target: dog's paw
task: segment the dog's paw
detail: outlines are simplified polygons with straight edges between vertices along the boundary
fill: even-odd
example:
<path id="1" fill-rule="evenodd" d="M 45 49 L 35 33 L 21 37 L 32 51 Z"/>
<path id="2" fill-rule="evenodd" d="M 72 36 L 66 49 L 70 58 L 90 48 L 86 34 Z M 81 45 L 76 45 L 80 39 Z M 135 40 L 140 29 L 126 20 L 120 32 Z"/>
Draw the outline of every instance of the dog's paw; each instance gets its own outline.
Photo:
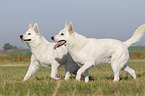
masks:
<path id="1" fill-rule="evenodd" d="M 24 79 L 20 82 L 23 83 L 27 80 Z"/>
<path id="2" fill-rule="evenodd" d="M 65 77 L 65 80 L 69 80 L 69 78 Z"/>
<path id="3" fill-rule="evenodd" d="M 118 81 L 113 80 L 114 83 L 117 83 Z"/>
<path id="4" fill-rule="evenodd" d="M 55 80 L 60 80 L 60 78 L 55 78 Z"/>
<path id="5" fill-rule="evenodd" d="M 85 79 L 85 83 L 88 83 L 89 81 L 89 77 L 86 77 Z"/>
<path id="6" fill-rule="evenodd" d="M 68 71 L 65 76 L 65 80 L 69 80 L 70 76 L 70 73 Z"/>
<path id="7" fill-rule="evenodd" d="M 80 79 L 77 79 L 75 80 L 80 82 Z"/>
<path id="8" fill-rule="evenodd" d="M 113 82 L 116 83 L 120 80 L 118 79 L 114 79 Z"/>
<path id="9" fill-rule="evenodd" d="M 60 78 L 55 77 L 51 77 L 51 78 L 56 80 L 60 80 Z"/>
<path id="10" fill-rule="evenodd" d="M 82 76 L 76 76 L 76 81 L 80 81 L 81 77 Z"/>

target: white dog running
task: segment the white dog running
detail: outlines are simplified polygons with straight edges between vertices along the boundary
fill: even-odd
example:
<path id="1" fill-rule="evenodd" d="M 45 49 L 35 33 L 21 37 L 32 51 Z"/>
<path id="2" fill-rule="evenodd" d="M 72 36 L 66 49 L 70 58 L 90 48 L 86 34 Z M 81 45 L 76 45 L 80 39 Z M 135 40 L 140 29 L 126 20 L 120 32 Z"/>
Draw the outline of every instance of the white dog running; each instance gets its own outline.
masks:
<path id="1" fill-rule="evenodd" d="M 74 33 L 73 27 L 71 22 L 70 21 L 68 28 L 66 23 L 65 25 L 65 28 L 59 32 L 59 34 L 51 38 L 54 39 L 52 40 L 59 41 L 54 47 L 55 49 L 61 45 L 66 45 L 66 47 L 73 58 L 75 62 L 79 63 L 84 64 L 78 71 L 77 73 L 76 80 L 80 81 L 81 76 L 82 72 L 84 72 L 88 70 L 91 66 L 97 65 L 104 62 L 110 57 L 111 57 L 111 66 L 113 70 L 114 74 L 114 81 L 118 81 L 119 79 L 119 72 L 122 68 L 123 69 L 128 72 L 132 75 L 134 79 L 136 79 L 136 75 L 134 70 L 129 67 L 128 68 L 129 54 L 128 48 L 131 44 L 135 43 L 141 39 L 145 32 L 145 24 L 141 26 L 138 28 L 130 39 L 124 42 L 118 41 L 120 40 L 110 39 L 101 39 L 87 38 L 75 32 Z M 85 81 L 87 82 L 86 79 Z"/>
<path id="2" fill-rule="evenodd" d="M 37 24 L 36 22 L 32 29 L 32 27 L 30 23 L 28 29 L 28 30 L 25 34 L 20 36 L 21 40 L 27 43 L 30 48 L 32 52 L 31 61 L 29 68 L 26 75 L 25 76 L 23 81 L 28 80 L 30 76 L 36 72 L 39 68 L 39 66 L 42 66 L 47 68 L 50 69 L 50 66 L 48 65 L 51 65 L 51 78 L 58 80 L 57 76 L 56 76 L 58 69 L 59 66 L 64 64 L 65 65 L 65 69 L 67 73 L 66 72 L 65 78 L 66 80 L 69 79 L 70 75 L 70 73 L 75 73 L 80 68 L 73 60 L 67 51 L 67 49 L 63 46 L 59 48 L 56 50 L 54 50 L 54 45 L 57 43 L 51 43 L 49 42 L 40 34 L 39 29 Z"/>

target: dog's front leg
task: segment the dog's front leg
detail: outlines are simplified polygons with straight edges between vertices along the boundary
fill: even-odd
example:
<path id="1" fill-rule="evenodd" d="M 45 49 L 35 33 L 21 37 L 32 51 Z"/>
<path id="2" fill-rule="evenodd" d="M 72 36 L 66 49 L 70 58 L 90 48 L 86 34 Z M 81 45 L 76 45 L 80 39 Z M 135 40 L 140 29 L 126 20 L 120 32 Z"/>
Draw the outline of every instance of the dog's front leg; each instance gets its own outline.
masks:
<path id="1" fill-rule="evenodd" d="M 85 63 L 77 72 L 76 80 L 79 81 L 80 81 L 81 77 L 81 75 L 84 71 L 86 76 L 85 77 L 85 82 L 88 82 L 88 77 L 89 79 L 88 75 L 88 71 L 87 73 L 88 67 L 89 69 L 92 65 L 92 63 Z"/>
<path id="2" fill-rule="evenodd" d="M 59 68 L 60 64 L 56 62 L 52 64 L 51 67 L 52 67 L 51 74 L 51 78 L 57 80 L 61 79 L 56 77 L 58 76 L 56 76 L 58 71 L 58 66 Z"/>
<path id="3" fill-rule="evenodd" d="M 28 70 L 23 80 L 24 81 L 28 80 L 32 74 L 33 74 L 38 71 L 40 65 L 36 58 L 32 55 L 31 58 L 31 62 Z"/>

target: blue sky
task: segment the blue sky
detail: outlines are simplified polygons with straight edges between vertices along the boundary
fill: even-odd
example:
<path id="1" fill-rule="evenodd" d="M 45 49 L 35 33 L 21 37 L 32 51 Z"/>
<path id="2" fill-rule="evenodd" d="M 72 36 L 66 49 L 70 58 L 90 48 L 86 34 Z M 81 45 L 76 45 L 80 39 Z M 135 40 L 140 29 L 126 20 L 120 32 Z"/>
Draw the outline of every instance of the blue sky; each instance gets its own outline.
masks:
<path id="1" fill-rule="evenodd" d="M 108 38 L 117 39 L 123 41 L 124 41 L 131 37 L 134 32 L 136 28 L 143 24 L 145 24 L 145 0 L 90 0 L 22 0 L 1 0 L 0 3 L 0 34 L 1 32 L 0 39 L 0 49 L 2 49 L 4 44 L 7 43 L 18 46 L 19 47 L 28 48 L 26 44 L 21 42 L 20 38 L 19 40 L 19 35 L 24 34 L 27 30 L 29 23 L 32 23 L 32 26 L 35 22 L 39 24 L 38 25 L 41 33 L 45 38 L 51 42 L 54 42 L 49 38 L 53 35 L 57 34 L 60 30 L 64 28 L 64 23 L 67 19 L 68 22 L 72 21 L 75 31 L 87 37 L 91 37 L 100 39 L 101 38 Z M 140 45 L 145 46 L 145 35 L 142 40 L 134 45 Z"/>

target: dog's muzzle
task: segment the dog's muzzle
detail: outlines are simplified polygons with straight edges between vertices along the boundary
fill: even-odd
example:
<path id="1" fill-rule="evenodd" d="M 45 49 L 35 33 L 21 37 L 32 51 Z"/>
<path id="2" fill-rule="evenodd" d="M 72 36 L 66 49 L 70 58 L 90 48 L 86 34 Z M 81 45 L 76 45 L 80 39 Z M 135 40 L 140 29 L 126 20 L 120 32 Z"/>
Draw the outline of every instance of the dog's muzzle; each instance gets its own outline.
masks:
<path id="1" fill-rule="evenodd" d="M 23 39 L 23 35 L 20 35 L 20 39 L 25 42 L 30 42 L 32 40 L 30 39 Z"/>

